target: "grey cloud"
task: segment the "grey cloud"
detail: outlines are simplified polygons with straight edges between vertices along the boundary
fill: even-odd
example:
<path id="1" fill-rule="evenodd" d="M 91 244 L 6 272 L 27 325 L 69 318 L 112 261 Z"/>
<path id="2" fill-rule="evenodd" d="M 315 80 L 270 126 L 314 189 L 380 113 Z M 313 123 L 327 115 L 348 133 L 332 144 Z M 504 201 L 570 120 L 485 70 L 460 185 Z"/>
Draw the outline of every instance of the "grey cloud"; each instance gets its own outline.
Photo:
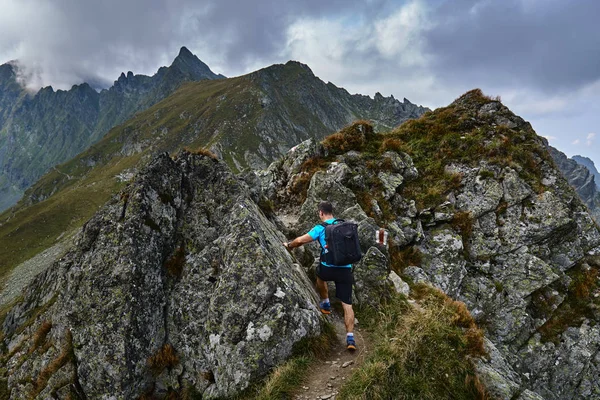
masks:
<path id="1" fill-rule="evenodd" d="M 63 87 L 86 80 L 103 83 L 115 79 L 121 70 L 132 70 L 136 72 L 153 73 L 158 66 L 169 63 L 181 45 L 186 45 L 204 61 L 219 60 L 232 71 L 244 71 L 245 66 L 257 59 L 267 58 L 280 51 L 285 44 L 287 26 L 299 18 L 325 17 L 351 11 L 361 12 L 377 3 L 354 0 L 332 0 L 282 1 L 260 0 L 251 2 L 230 0 L 200 2 L 191 0 L 140 0 L 120 1 L 32 0 L 20 2 L 5 0 L 12 11 L 13 21 L 5 21 L 9 16 L 0 17 L 0 56 L 16 55 L 34 78 L 45 84 L 53 83 Z"/>
<path id="2" fill-rule="evenodd" d="M 584 0 L 572 2 L 537 0 L 514 0 L 488 1 L 462 0 L 445 2 L 434 10 L 430 16 L 434 26 L 425 33 L 426 50 L 435 60 L 432 67 L 436 75 L 445 80 L 479 80 L 492 83 L 497 87 L 523 85 L 547 92 L 575 90 L 600 79 L 600 30 L 597 25 L 600 12 L 600 2 L 593 0 Z"/>

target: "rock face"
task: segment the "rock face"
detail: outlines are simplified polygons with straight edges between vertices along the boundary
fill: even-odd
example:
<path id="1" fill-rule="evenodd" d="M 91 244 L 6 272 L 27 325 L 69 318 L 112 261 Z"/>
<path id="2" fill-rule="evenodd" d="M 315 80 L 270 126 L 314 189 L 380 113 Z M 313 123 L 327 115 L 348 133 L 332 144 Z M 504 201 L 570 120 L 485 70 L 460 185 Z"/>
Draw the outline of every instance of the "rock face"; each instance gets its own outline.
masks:
<path id="1" fill-rule="evenodd" d="M 183 82 L 224 78 L 214 73 L 184 46 L 170 67 L 161 67 L 154 76 L 135 75 L 131 72 L 121 75 L 111 88 L 98 92 L 86 83 L 74 86 L 68 91 L 54 91 L 52 87 L 46 87 L 33 95 L 17 82 L 18 66 L 15 62 L 0 66 L 0 143 L 0 211 L 14 204 L 28 187 L 52 167 L 68 160 L 100 139 L 113 127 L 124 122 L 137 112 L 146 109 L 174 92 Z"/>
<path id="2" fill-rule="evenodd" d="M 569 183 L 575 190 L 585 204 L 586 204 L 595 220 L 600 222 L 600 188 L 597 176 L 598 172 L 595 168 L 591 160 L 576 156 L 570 160 L 565 154 L 550 146 L 548 146 L 549 151 L 558 167 Z M 579 157 L 580 162 L 574 158 Z"/>
<path id="3" fill-rule="evenodd" d="M 375 307 L 401 285 L 390 272 L 390 255 L 387 247 L 376 242 L 375 233 L 380 228 L 374 218 L 368 216 L 359 203 L 358 196 L 370 189 L 372 171 L 369 166 L 377 168 L 383 162 L 392 166 L 385 173 L 385 179 L 374 176 L 382 185 L 384 194 L 394 198 L 399 208 L 413 210 L 414 202 L 403 200 L 396 192 L 402 182 L 412 180 L 418 175 L 411 159 L 404 153 L 386 152 L 375 165 L 368 156 L 356 151 L 351 151 L 333 158 L 320 171 L 314 172 L 309 181 L 305 200 L 299 205 L 298 198 L 298 187 L 301 182 L 306 182 L 310 173 L 305 170 L 306 165 L 327 155 L 327 149 L 312 140 L 308 140 L 293 148 L 285 157 L 270 165 L 268 169 L 256 172 L 261 192 L 274 203 L 279 212 L 298 216 L 298 220 L 293 220 L 288 225 L 289 236 L 304 234 L 319 222 L 316 211 L 319 203 L 326 200 L 333 203 L 335 217 L 358 223 L 363 259 L 353 266 L 355 279 L 354 292 L 354 305 Z M 402 220 L 400 227 L 394 223 L 390 236 L 399 243 L 412 241 L 417 237 L 419 222 L 410 218 Z M 311 274 L 321 250 L 317 244 L 311 244 L 297 254 L 297 258 L 303 260 L 304 267 Z M 369 126 L 359 123 L 355 125 L 359 131 L 371 129 Z M 377 209 L 377 201 L 372 206 Z"/>
<path id="4" fill-rule="evenodd" d="M 114 198 L 85 225 L 73 248 L 26 289 L 22 300 L 9 311 L 2 325 L 7 349 L 8 386 L 12 398 L 137 398 L 141 395 L 164 397 L 169 393 L 201 394 L 205 399 L 238 393 L 290 355 L 294 344 L 304 338 L 319 334 L 321 327 L 314 289 L 281 244 L 284 238 L 251 199 L 248 188 L 231 173 L 225 164 L 209 157 L 182 152 L 173 161 L 166 153 L 158 157 L 118 196 Z"/>

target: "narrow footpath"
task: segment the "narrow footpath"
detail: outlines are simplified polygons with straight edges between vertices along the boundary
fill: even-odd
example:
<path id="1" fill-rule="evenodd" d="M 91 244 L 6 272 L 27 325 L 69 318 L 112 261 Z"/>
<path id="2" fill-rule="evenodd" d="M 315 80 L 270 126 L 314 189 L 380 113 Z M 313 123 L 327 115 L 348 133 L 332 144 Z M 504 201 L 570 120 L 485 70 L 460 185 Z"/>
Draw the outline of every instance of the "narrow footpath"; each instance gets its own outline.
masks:
<path id="1" fill-rule="evenodd" d="M 342 314 L 335 310 L 327 317 L 335 326 L 338 338 L 338 343 L 324 359 L 315 362 L 310 368 L 310 370 L 304 382 L 293 395 L 292 398 L 298 400 L 334 400 L 339 392 L 340 387 L 350 378 L 354 369 L 361 364 L 370 351 L 367 333 L 361 329 L 359 324 L 356 324 L 354 334 L 357 347 L 357 351 L 351 352 L 346 349 L 346 334 Z"/>

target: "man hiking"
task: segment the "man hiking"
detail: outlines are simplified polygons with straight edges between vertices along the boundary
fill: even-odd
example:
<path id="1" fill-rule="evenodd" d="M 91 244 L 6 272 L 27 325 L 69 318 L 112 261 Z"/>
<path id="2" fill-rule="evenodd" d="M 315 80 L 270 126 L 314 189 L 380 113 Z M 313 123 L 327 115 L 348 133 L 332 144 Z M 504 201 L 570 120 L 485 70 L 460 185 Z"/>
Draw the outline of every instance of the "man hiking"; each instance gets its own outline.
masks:
<path id="1" fill-rule="evenodd" d="M 324 257 L 327 248 L 325 238 L 326 228 L 321 224 L 316 224 L 308 233 L 298 237 L 290 242 L 283 243 L 284 246 L 289 249 L 302 246 L 313 241 L 318 240 L 321 247 L 321 259 L 316 271 L 317 278 L 316 285 L 321 298 L 320 305 L 321 312 L 325 314 L 331 314 L 331 305 L 328 296 L 328 290 L 327 281 L 335 281 L 336 297 L 341 300 L 344 312 L 344 320 L 347 334 L 346 339 L 348 350 L 356 351 L 356 346 L 353 333 L 354 325 L 354 314 L 352 306 L 352 288 L 353 280 L 352 265 L 332 265 L 325 262 Z M 333 215 L 333 205 L 329 202 L 321 202 L 318 206 L 318 212 L 320 220 L 326 225 L 334 224 L 336 220 Z"/>

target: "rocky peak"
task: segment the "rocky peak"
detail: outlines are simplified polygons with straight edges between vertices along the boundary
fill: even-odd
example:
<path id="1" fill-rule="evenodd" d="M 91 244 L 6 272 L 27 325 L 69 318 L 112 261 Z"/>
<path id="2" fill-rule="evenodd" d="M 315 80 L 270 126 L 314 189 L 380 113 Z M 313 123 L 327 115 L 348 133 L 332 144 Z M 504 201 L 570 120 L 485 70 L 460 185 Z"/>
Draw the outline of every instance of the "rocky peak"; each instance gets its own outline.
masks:
<path id="1" fill-rule="evenodd" d="M 4 84 L 10 80 L 14 80 L 16 76 L 15 73 L 13 66 L 11 63 L 8 63 L 0 65 L 0 84 Z"/>
<path id="2" fill-rule="evenodd" d="M 7 63 L 0 69 L 0 129 L 16 140 L 6 140 L 0 146 L 0 169 L 0 211 L 15 203 L 27 188 L 54 166 L 70 159 L 103 137 L 107 131 L 130 118 L 133 114 L 148 108 L 171 94 L 185 82 L 220 78 L 224 76 L 214 74 L 208 67 L 186 49 L 183 49 L 170 67 L 161 67 L 155 76 L 135 75 L 130 71 L 121 74 L 112 87 L 97 94 L 87 83 L 76 85 L 69 91 L 54 91 L 51 87 L 43 88 L 34 96 L 22 96 L 26 91 L 15 81 L 13 67 Z M 2 79 L 2 75 L 10 76 L 9 82 Z M 28 137 L 22 143 L 19 138 Z"/>
<path id="3" fill-rule="evenodd" d="M 430 283 L 456 299 L 464 302 L 485 332 L 488 357 L 475 360 L 475 367 L 481 380 L 494 396 L 501 399 L 592 399 L 600 390 L 596 377 L 600 370 L 594 358 L 600 350 L 598 305 L 600 264 L 600 230 L 555 166 L 544 145 L 528 123 L 514 114 L 498 101 L 475 90 L 462 96 L 450 106 L 436 110 L 419 119 L 407 122 L 387 135 L 373 135 L 370 128 L 358 124 L 325 139 L 321 144 L 305 143 L 293 149 L 284 159 L 258 174 L 263 189 L 285 215 L 301 215 L 298 221 L 285 220 L 296 233 L 304 233 L 312 222 L 311 212 L 321 199 L 333 201 L 336 215 L 357 221 L 366 259 L 355 267 L 357 303 L 361 301 L 360 281 L 369 282 L 370 297 L 383 298 L 391 269 L 409 281 Z M 383 226 L 390 234 L 390 246 L 384 249 L 372 242 L 372 232 Z"/>
<path id="4" fill-rule="evenodd" d="M 224 78 L 224 76 L 213 73 L 208 66 L 197 57 L 189 51 L 186 47 L 182 47 L 178 55 L 174 60 L 170 68 L 172 69 L 176 69 L 181 73 L 189 77 L 190 80 L 213 79 Z"/>

